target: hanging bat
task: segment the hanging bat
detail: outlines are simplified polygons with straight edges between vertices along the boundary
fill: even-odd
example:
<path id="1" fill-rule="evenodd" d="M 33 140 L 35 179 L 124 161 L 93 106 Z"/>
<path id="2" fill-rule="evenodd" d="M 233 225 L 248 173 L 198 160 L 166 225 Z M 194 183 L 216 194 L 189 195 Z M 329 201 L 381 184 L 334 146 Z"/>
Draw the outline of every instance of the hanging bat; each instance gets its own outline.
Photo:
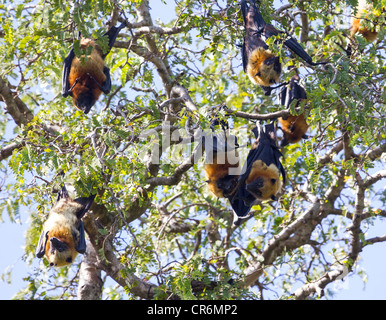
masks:
<path id="1" fill-rule="evenodd" d="M 76 107 L 87 114 L 99 98 L 102 93 L 108 94 L 111 89 L 111 82 L 110 69 L 104 63 L 105 58 L 112 48 L 121 29 L 125 27 L 125 22 L 118 27 L 113 26 L 104 36 L 108 36 L 108 51 L 104 53 L 93 39 L 82 38 L 80 42 L 81 49 L 85 49 L 92 46 L 91 54 L 80 58 L 76 57 L 73 47 L 64 61 L 62 76 L 62 93 L 63 97 L 71 96 Z"/>
<path id="2" fill-rule="evenodd" d="M 304 113 L 299 115 L 290 115 L 285 118 L 279 118 L 284 137 L 281 143 L 281 147 L 294 143 L 299 142 L 302 138 L 307 139 L 308 137 L 306 134 L 309 126 L 305 120 Z M 292 102 L 295 98 L 297 100 L 295 108 L 299 106 L 300 101 L 307 98 L 305 90 L 299 83 L 300 78 L 298 75 L 294 75 L 291 79 L 289 83 L 289 87 L 284 86 L 279 94 L 279 98 L 282 105 L 289 109 Z"/>
<path id="3" fill-rule="evenodd" d="M 86 247 L 84 225 L 81 219 L 90 208 L 96 195 L 92 195 L 86 198 L 71 199 L 64 185 L 58 193 L 57 202 L 51 210 L 47 219 L 43 226 L 43 230 L 40 237 L 36 253 L 37 258 L 41 258 L 45 255 L 51 266 L 60 267 L 71 264 L 79 253 L 84 254 Z"/>
<path id="4" fill-rule="evenodd" d="M 225 120 L 220 121 L 216 117 L 210 125 L 213 132 L 215 127 L 221 124 L 223 132 L 203 136 L 203 140 L 205 147 L 206 158 L 205 159 L 204 170 L 209 189 L 218 198 L 230 197 L 234 192 L 237 186 L 237 182 L 239 177 L 239 156 L 237 150 L 238 146 L 236 137 L 227 133 L 228 124 Z"/>
<path id="5" fill-rule="evenodd" d="M 234 196 L 231 200 L 231 205 L 237 217 L 246 217 L 255 200 L 277 200 L 276 195 L 281 187 L 282 183 L 280 176 L 282 176 L 283 183 L 285 183 L 285 171 L 279 159 L 282 155 L 276 145 L 275 138 L 275 133 L 274 122 L 264 125 L 264 131 L 260 124 L 252 130 L 256 139 L 248 155 L 243 168 L 243 172 L 240 176 L 237 189 Z"/>
<path id="6" fill-rule="evenodd" d="M 258 9 L 257 4 L 253 1 L 248 5 L 246 0 L 241 0 L 241 8 L 245 30 L 245 35 L 242 47 L 242 57 L 244 72 L 247 73 L 251 81 L 256 84 L 260 85 L 265 95 L 270 95 L 271 91 L 270 86 L 280 81 L 281 72 L 282 70 L 280 58 L 269 50 L 269 48 L 265 41 L 272 36 L 277 36 L 284 33 L 278 30 L 270 24 L 266 23 Z M 310 65 L 316 65 L 328 63 L 326 62 L 314 63 L 311 58 L 297 41 L 292 36 L 288 40 L 284 41 L 284 45 Z"/>

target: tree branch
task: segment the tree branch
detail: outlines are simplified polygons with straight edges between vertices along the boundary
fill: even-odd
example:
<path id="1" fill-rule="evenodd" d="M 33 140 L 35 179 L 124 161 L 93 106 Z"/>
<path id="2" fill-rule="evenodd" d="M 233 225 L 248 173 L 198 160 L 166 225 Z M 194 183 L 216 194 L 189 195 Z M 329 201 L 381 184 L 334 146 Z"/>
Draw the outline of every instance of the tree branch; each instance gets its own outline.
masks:
<path id="1" fill-rule="evenodd" d="M 6 111 L 11 115 L 15 122 L 18 126 L 25 125 L 32 120 L 33 116 L 32 112 L 29 110 L 22 100 L 13 93 L 9 87 L 4 79 L 0 76 L 0 96 L 3 100 L 6 106 Z"/>
<path id="2" fill-rule="evenodd" d="M 79 272 L 78 298 L 80 300 L 97 300 L 101 299 L 103 282 L 101 278 L 101 270 L 97 266 L 97 254 L 93 246 L 88 241 L 86 251 L 83 257 Z"/>

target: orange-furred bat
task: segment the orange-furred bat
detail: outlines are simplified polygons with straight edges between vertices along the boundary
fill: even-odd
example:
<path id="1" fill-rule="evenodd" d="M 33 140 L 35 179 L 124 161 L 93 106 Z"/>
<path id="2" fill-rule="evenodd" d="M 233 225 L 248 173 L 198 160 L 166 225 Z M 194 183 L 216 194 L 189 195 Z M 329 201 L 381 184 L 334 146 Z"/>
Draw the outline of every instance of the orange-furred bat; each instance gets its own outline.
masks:
<path id="1" fill-rule="evenodd" d="M 64 62 L 62 77 L 62 94 L 65 98 L 69 95 L 73 98 L 73 102 L 76 107 L 87 114 L 99 98 L 102 92 L 108 94 L 111 89 L 111 82 L 110 69 L 105 64 L 104 60 L 114 44 L 121 29 L 125 27 L 125 22 L 118 27 L 113 26 L 106 34 L 108 37 L 108 51 L 104 53 L 93 39 L 82 38 L 80 42 L 81 48 L 84 49 L 90 46 L 92 47 L 91 54 L 86 57 L 78 58 L 75 54 L 74 49 L 71 49 Z"/>
<path id="2" fill-rule="evenodd" d="M 234 192 L 237 186 L 237 182 L 239 177 L 239 156 L 237 150 L 238 146 L 236 137 L 232 135 L 229 135 L 226 129 L 228 129 L 228 123 L 224 121 L 219 121 L 216 117 L 211 124 L 212 132 L 218 124 L 221 124 L 223 131 L 219 133 L 208 134 L 203 136 L 203 141 L 205 148 L 206 157 L 205 158 L 204 170 L 209 189 L 218 198 L 230 197 Z"/>
<path id="3" fill-rule="evenodd" d="M 356 16 L 352 17 L 350 31 L 350 36 L 352 39 L 357 32 L 361 34 L 368 42 L 373 42 L 377 38 L 378 34 L 376 30 L 375 26 L 370 29 L 365 26 L 363 22 L 367 19 L 368 13 L 373 10 L 373 6 L 372 1 L 359 0 L 357 8 Z"/>
<path id="4" fill-rule="evenodd" d="M 86 198 L 71 199 L 64 185 L 58 193 L 57 202 L 51 210 L 48 217 L 43 226 L 43 230 L 40 237 L 36 253 L 37 258 L 41 258 L 45 255 L 51 266 L 60 267 L 71 264 L 79 253 L 84 254 L 86 247 L 84 225 L 81 219 L 90 208 L 96 195 L 92 195 Z"/>
<path id="5" fill-rule="evenodd" d="M 266 23 L 258 9 L 257 5 L 254 0 L 241 0 L 241 9 L 243 17 L 245 29 L 245 35 L 242 47 L 242 58 L 244 71 L 246 72 L 253 83 L 260 85 L 265 95 L 270 95 L 271 90 L 270 86 L 280 81 L 280 78 L 282 69 L 279 57 L 270 51 L 265 39 L 285 33 Z M 288 40 L 284 41 L 284 45 L 310 65 L 315 65 L 324 64 L 327 62 L 314 63 L 311 58 L 297 41 L 292 36 Z M 249 6 L 246 2 L 250 2 Z"/>
<path id="6" fill-rule="evenodd" d="M 281 144 L 282 147 L 300 141 L 302 138 L 307 139 L 308 137 L 306 134 L 309 126 L 305 120 L 304 114 L 298 115 L 290 115 L 285 118 L 278 118 L 284 135 Z M 294 75 L 291 79 L 289 83 L 289 87 L 286 86 L 282 88 L 281 92 L 279 93 L 279 97 L 281 104 L 289 109 L 291 104 L 293 100 L 297 100 L 295 108 L 299 105 L 300 101 L 307 98 L 305 90 L 299 83 L 300 79 L 298 75 Z"/>
<path id="7" fill-rule="evenodd" d="M 279 159 L 282 155 L 276 145 L 274 121 L 269 124 L 265 124 L 264 130 L 260 124 L 252 130 L 256 139 L 248 155 L 243 168 L 243 172 L 240 176 L 237 189 L 234 196 L 230 201 L 235 214 L 239 217 L 246 217 L 255 200 L 277 200 L 276 195 L 281 187 L 282 183 L 280 176 L 282 176 L 283 183 L 285 183 L 285 171 Z"/>

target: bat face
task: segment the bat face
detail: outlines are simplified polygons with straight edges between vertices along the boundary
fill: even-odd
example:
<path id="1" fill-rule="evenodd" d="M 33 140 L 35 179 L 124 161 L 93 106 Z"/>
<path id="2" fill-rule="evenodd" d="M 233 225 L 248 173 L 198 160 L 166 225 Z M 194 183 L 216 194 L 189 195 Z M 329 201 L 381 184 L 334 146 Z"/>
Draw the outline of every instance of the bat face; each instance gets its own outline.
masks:
<path id="1" fill-rule="evenodd" d="M 57 238 L 53 236 L 50 236 L 51 232 L 48 233 L 49 239 L 47 242 L 46 250 L 45 254 L 51 266 L 58 267 L 62 267 L 71 264 L 75 259 L 78 253 L 75 249 L 75 245 L 73 237 L 71 234 L 66 237 L 65 235 L 67 230 L 62 230 L 58 232 L 58 233 L 61 238 Z M 56 234 L 55 230 L 52 234 Z"/>
<path id="2" fill-rule="evenodd" d="M 216 174 L 210 174 L 211 171 L 218 170 L 217 168 L 213 170 L 213 167 L 211 168 L 206 167 L 205 170 L 208 180 L 207 179 L 209 189 L 216 197 L 220 198 L 227 197 L 233 194 L 237 186 L 238 182 L 238 175 L 230 175 L 227 173 L 219 175 L 217 171 Z M 228 167 L 225 171 L 228 172 Z"/>
<path id="3" fill-rule="evenodd" d="M 281 64 L 279 58 L 273 54 L 269 50 L 259 47 L 253 51 L 249 57 L 249 60 L 247 66 L 247 73 L 249 77 L 252 82 L 259 85 L 268 87 L 271 85 L 280 81 L 281 69 Z"/>
<path id="4" fill-rule="evenodd" d="M 268 166 L 261 160 L 258 160 L 253 163 L 251 171 L 246 181 L 246 187 L 247 191 L 253 195 L 256 199 L 261 200 L 267 200 L 271 199 L 275 201 L 276 197 L 275 197 L 281 186 L 280 174 L 279 170 L 276 165 L 272 163 Z"/>
<path id="5" fill-rule="evenodd" d="M 82 205 L 70 199 L 63 198 L 59 200 L 50 212 L 48 220 L 44 224 L 43 229 L 46 234 L 47 239 L 45 243 L 45 254 L 51 266 L 59 267 L 67 265 L 73 262 L 78 253 L 75 248 L 76 244 L 79 240 L 80 233 L 78 229 L 79 221 L 76 215 L 77 211 L 82 210 Z"/>
<path id="6" fill-rule="evenodd" d="M 77 78 L 77 83 L 72 92 L 73 103 L 78 109 L 82 111 L 86 114 L 91 110 L 91 108 L 96 102 L 99 98 L 102 92 L 96 85 L 95 87 L 94 81 L 86 74 L 78 78 Z"/>

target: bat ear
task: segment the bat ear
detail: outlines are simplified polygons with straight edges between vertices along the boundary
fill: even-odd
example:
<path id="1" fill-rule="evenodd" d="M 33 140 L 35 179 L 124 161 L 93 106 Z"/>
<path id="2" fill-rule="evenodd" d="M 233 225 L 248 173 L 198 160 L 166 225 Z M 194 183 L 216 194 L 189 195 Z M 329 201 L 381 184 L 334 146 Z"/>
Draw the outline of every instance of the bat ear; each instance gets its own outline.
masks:
<path id="1" fill-rule="evenodd" d="M 277 197 L 274 195 L 272 195 L 271 198 L 272 200 L 277 201 Z"/>

